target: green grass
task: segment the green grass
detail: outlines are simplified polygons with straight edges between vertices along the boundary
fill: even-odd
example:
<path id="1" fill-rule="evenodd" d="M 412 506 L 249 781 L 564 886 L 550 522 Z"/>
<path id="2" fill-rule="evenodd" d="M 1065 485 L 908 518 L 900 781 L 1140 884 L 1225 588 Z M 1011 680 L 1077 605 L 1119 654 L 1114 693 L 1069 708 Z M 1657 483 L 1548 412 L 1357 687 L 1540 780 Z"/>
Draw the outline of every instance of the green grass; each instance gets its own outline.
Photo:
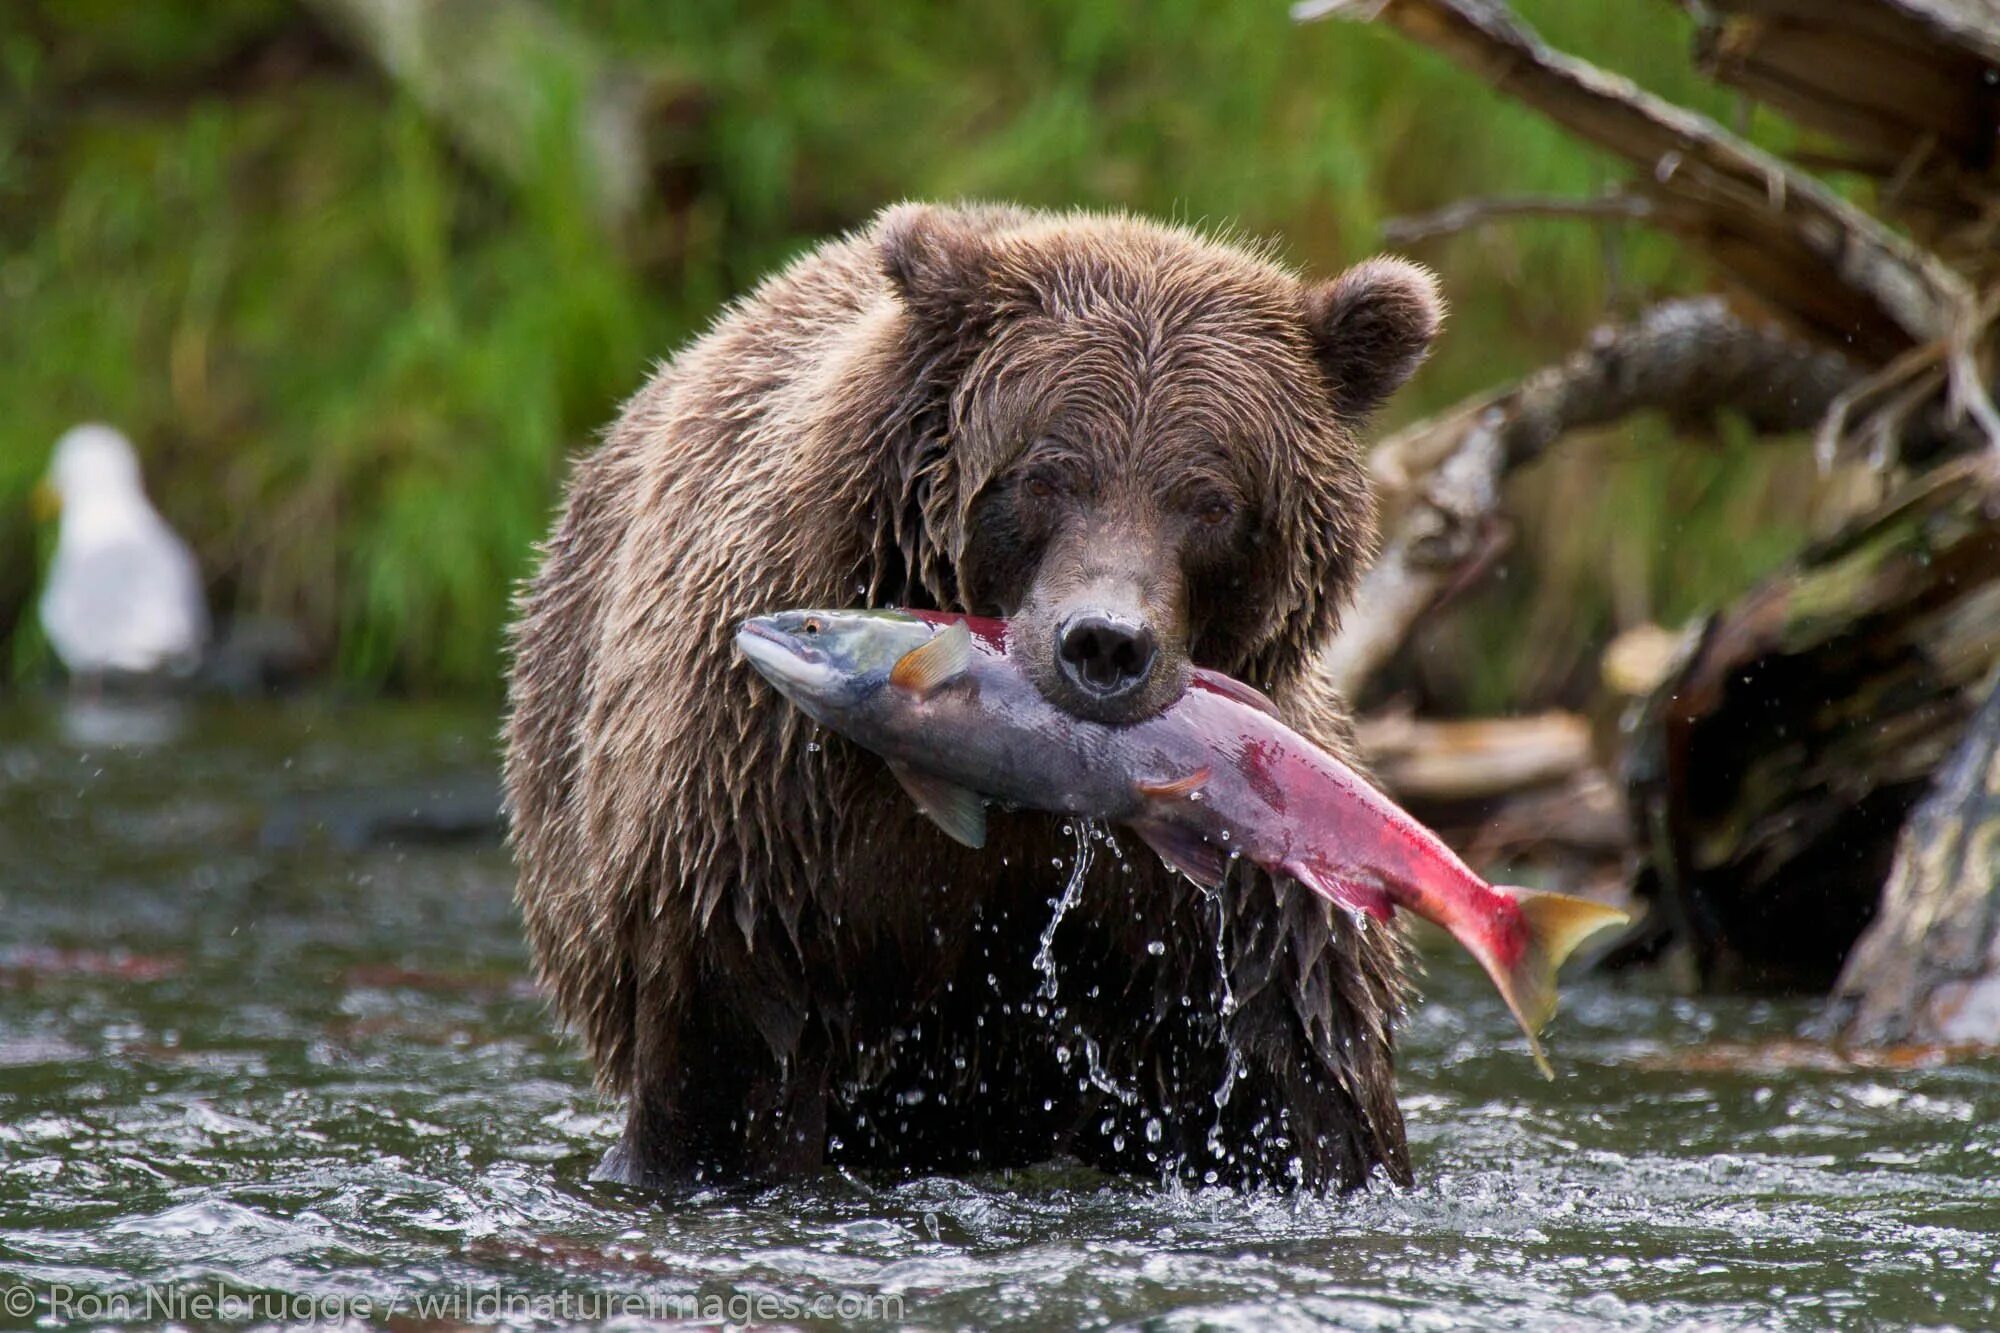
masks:
<path id="1" fill-rule="evenodd" d="M 297 619 L 347 680 L 370 687 L 492 692 L 508 596 L 550 514 L 566 456 L 584 448 L 657 360 L 700 329 L 723 301 L 802 248 L 897 198 L 977 196 L 1141 210 L 1281 237 L 1290 258 L 1321 274 L 1375 251 L 1382 220 L 1478 193 L 1600 191 L 1622 169 L 1392 35 L 1336 23 L 1294 28 L 1280 4 L 1121 3 L 964 6 L 582 0 L 550 5 L 632 58 L 693 72 L 708 96 L 699 179 L 671 265 L 636 268 L 597 233 L 559 153 L 525 186 L 486 179 L 381 78 L 359 67 L 210 92 L 199 72 L 307 20 L 279 0 L 178 0 L 141 7 L 39 0 L 0 19 L 0 557 L 0 634 L 29 621 L 33 551 L 23 500 L 61 430 L 86 417 L 113 420 L 140 442 L 158 502 L 203 556 L 217 609 Z M 1695 455 L 1643 426 L 1602 456 L 1585 558 L 1527 543 L 1506 615 L 1549 615 L 1532 588 L 1562 599 L 1564 642 L 1577 652 L 1633 607 L 1628 585 L 1649 587 L 1648 613 L 1672 614 L 1741 585 L 1792 533 L 1765 523 L 1770 464 L 1748 446 Z M 1487 230 L 1424 251 L 1445 276 L 1455 311 L 1443 349 L 1396 411 L 1404 419 L 1559 356 L 1599 317 L 1701 283 L 1700 268 L 1669 243 L 1638 230 L 1538 221 Z M 1731 104 L 1687 67 L 1688 25 L 1669 5 L 1523 4 L 1549 37 L 1715 115 Z M 1489 704 L 1523 696 L 1546 674 L 1473 613 L 1461 628 L 1485 668 L 1456 679 L 1444 697 Z M 1698 573 L 1669 551 L 1706 540 Z M 1677 521 L 1689 485 L 1709 499 Z M 21 636 L 13 658 L 32 663 L 33 636 Z"/>

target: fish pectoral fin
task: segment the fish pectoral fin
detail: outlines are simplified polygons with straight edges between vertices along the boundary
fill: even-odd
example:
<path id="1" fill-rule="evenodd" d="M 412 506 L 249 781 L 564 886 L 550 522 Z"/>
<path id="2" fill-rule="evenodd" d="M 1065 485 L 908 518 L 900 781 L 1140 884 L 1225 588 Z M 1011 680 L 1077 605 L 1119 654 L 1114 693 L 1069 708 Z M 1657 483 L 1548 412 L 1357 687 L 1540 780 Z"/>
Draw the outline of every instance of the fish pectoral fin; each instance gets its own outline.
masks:
<path id="1" fill-rule="evenodd" d="M 1206 785 L 1212 776 L 1212 768 L 1205 766 L 1183 778 L 1155 783 L 1140 782 L 1135 785 L 1141 794 L 1150 798 L 1169 798 L 1189 795 Z"/>
<path id="2" fill-rule="evenodd" d="M 1163 819 L 1133 821 L 1129 827 L 1170 866 L 1198 884 L 1210 888 L 1219 887 L 1227 877 L 1230 857 L 1193 830 Z"/>
<path id="3" fill-rule="evenodd" d="M 1283 864 L 1282 871 L 1313 892 L 1345 910 L 1363 913 L 1382 921 L 1391 920 L 1395 904 L 1383 890 L 1332 876 L 1304 862 L 1293 860 Z"/>
<path id="4" fill-rule="evenodd" d="M 920 771 L 900 762 L 888 761 L 888 767 L 917 807 L 955 841 L 972 848 L 982 848 L 986 840 L 987 825 L 984 799 L 973 791 Z"/>
<path id="5" fill-rule="evenodd" d="M 924 644 L 904 654 L 891 669 L 889 679 L 892 684 L 924 697 L 965 672 L 971 666 L 972 638 L 969 628 L 961 621 L 940 631 Z"/>

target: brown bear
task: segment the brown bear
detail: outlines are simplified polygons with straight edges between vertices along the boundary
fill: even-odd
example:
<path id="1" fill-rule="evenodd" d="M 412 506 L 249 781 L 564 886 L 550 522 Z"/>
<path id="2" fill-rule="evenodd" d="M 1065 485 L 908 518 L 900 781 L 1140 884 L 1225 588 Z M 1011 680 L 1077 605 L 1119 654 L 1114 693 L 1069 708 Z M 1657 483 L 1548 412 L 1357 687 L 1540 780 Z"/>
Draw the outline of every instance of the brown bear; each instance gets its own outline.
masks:
<path id="1" fill-rule="evenodd" d="M 816 728 L 735 657 L 731 635 L 744 616 L 801 606 L 915 606 L 1013 617 L 1015 649 L 1052 702 L 1103 721 L 1139 718 L 1171 701 L 1190 660 L 1263 686 L 1293 725 L 1343 754 L 1351 744 L 1343 705 L 1313 668 L 1373 543 L 1374 515 L 1355 428 L 1424 358 L 1442 313 L 1429 273 L 1381 258 L 1314 285 L 1243 245 L 1126 216 L 901 204 L 769 278 L 654 376 L 576 472 L 515 630 L 505 773 L 525 921 L 541 976 L 629 1119 L 599 1174 L 643 1186 L 795 1176 L 832 1164 L 903 1171 L 1005 1168 L 1068 1156 L 1110 1171 L 1250 1186 L 1355 1187 L 1375 1169 L 1410 1178 L 1391 1047 L 1403 995 L 1401 947 L 1389 931 L 1360 929 L 1300 887 L 1239 868 L 1223 891 L 1201 891 L 1126 840 L 1035 813 L 997 814 L 983 852 L 961 847 L 924 820 L 876 758 Z"/>

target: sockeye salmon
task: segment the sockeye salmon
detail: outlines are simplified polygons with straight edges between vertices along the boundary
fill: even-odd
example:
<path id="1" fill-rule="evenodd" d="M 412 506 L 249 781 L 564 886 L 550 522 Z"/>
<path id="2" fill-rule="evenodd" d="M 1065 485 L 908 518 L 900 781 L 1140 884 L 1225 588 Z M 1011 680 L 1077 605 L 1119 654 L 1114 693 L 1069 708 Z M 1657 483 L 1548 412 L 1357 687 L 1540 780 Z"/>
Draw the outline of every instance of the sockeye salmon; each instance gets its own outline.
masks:
<path id="1" fill-rule="evenodd" d="M 1048 702 L 1006 654 L 1005 622 L 927 612 L 793 611 L 746 620 L 735 639 L 744 657 L 797 706 L 823 725 L 882 756 L 919 808 L 953 838 L 974 848 L 984 845 L 987 801 L 1124 824 L 1178 870 L 1202 885 L 1219 887 L 1236 856 L 1297 881 L 1349 911 L 1386 921 L 1399 906 L 1444 927 L 1483 965 L 1526 1034 L 1539 1069 L 1553 1077 L 1539 1035 L 1555 1006 L 1555 969 L 1584 938 L 1627 919 L 1614 909 L 1576 897 L 1487 884 L 1429 831 L 1346 765 L 1282 723 L 1266 695 L 1224 675 L 1196 669 L 1180 699 L 1149 719 L 1117 726 L 1079 719 Z"/>

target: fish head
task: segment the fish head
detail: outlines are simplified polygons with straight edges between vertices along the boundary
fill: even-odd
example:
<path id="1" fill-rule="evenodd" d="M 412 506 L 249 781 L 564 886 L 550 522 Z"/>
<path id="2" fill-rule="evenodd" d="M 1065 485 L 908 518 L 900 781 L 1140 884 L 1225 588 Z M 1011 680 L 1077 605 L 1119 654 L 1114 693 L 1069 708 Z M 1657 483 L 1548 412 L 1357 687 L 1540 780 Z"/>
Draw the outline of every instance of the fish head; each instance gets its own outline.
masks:
<path id="1" fill-rule="evenodd" d="M 927 644 L 937 631 L 932 625 L 900 611 L 794 610 L 751 618 L 742 623 L 735 638 L 738 649 L 753 668 L 808 714 L 831 726 L 883 690 L 895 665 L 913 650 Z"/>

